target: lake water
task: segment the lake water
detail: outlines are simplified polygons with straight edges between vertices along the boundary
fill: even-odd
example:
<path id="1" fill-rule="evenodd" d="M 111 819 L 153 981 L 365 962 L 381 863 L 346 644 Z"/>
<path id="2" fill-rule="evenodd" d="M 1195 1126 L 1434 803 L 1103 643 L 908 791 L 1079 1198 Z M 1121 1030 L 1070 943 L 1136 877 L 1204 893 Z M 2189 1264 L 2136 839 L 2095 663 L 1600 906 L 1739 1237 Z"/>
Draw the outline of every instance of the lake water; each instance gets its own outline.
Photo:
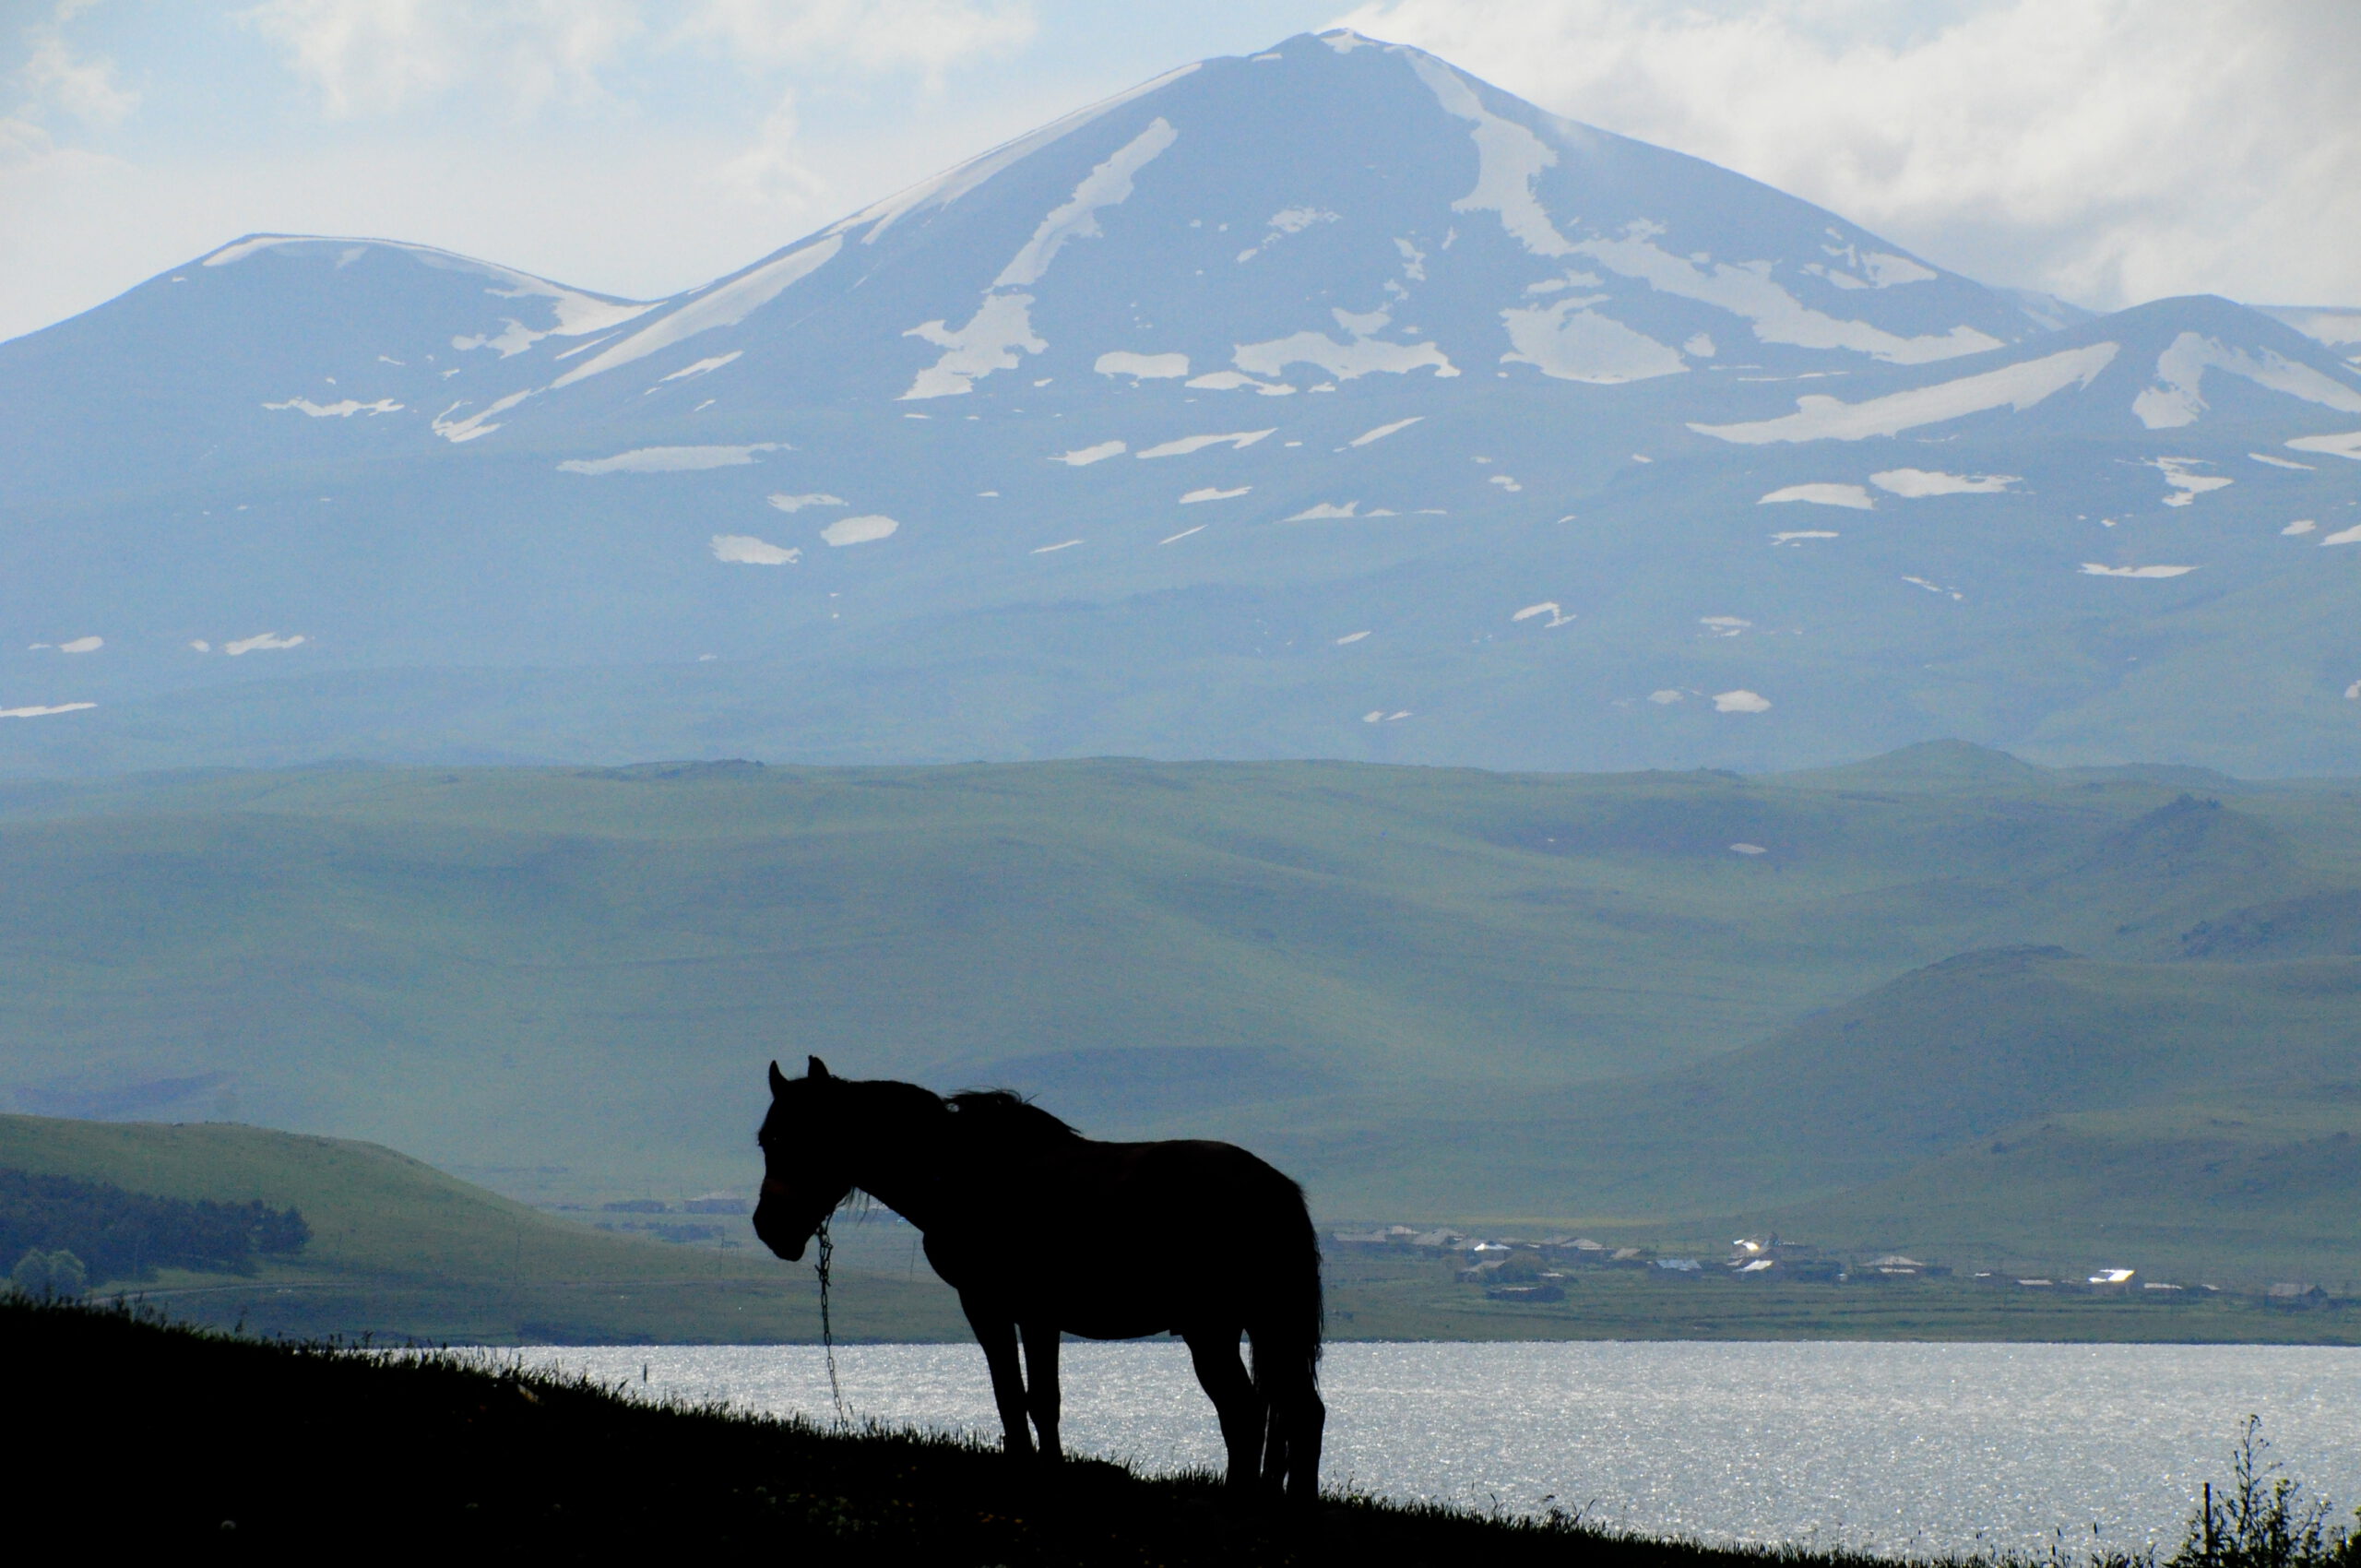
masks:
<path id="1" fill-rule="evenodd" d="M 2066 1548 L 2175 1546 L 2201 1481 L 2225 1479 L 2239 1420 L 2255 1412 L 2288 1472 L 2348 1512 L 2361 1498 L 2361 1350 L 2316 1348 L 1801 1343 L 1345 1344 L 1330 1346 L 1323 1372 L 1330 1416 L 1323 1480 L 1389 1496 L 1526 1511 L 1555 1502 L 1637 1530 L 1728 1541 L 1842 1544 L 1917 1555 L 2047 1549 L 2061 1531 Z M 1162 1471 L 1221 1463 L 1214 1419 L 1177 1341 L 1066 1346 L 1062 1364 L 1068 1447 Z M 722 1400 L 747 1410 L 828 1417 L 831 1402 L 821 1350 L 811 1346 L 528 1349 L 524 1360 L 630 1382 L 634 1393 Z M 969 1344 L 840 1348 L 841 1384 L 855 1418 L 998 1436 L 981 1352 Z"/>

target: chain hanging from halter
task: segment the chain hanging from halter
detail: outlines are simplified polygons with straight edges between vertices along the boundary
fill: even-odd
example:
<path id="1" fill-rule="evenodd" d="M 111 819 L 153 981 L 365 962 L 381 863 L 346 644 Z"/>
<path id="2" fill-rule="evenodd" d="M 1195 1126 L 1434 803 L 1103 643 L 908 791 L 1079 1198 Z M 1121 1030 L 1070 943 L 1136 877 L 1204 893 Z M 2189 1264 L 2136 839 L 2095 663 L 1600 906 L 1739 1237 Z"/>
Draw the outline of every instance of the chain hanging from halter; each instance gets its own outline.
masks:
<path id="1" fill-rule="evenodd" d="M 834 1348 L 830 1304 L 831 1264 L 834 1248 L 828 1221 L 824 1219 L 816 1233 L 815 1270 L 818 1279 L 825 1359 L 836 1425 L 840 1427 L 849 1425 L 849 1417 L 842 1393 Z"/>

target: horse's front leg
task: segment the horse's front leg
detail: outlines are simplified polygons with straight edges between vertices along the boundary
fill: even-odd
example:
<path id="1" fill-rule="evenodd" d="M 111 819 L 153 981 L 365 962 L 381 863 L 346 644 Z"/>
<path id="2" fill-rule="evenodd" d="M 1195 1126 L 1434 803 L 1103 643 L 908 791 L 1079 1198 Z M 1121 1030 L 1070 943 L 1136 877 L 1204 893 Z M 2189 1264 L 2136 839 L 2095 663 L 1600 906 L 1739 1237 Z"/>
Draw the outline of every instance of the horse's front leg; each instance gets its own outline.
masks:
<path id="1" fill-rule="evenodd" d="M 1029 1457 L 1033 1452 L 1025 1387 L 1019 1365 L 1017 1326 L 1010 1316 L 986 1308 L 967 1292 L 962 1292 L 962 1306 L 987 1360 L 996 1405 L 1003 1425 L 1005 1452 L 1014 1457 Z"/>
<path id="2" fill-rule="evenodd" d="M 1025 1324 L 1022 1330 L 1026 1378 L 1026 1398 L 1043 1458 L 1055 1461 L 1062 1457 L 1059 1435 L 1061 1393 L 1057 1372 L 1061 1333 L 1054 1324 L 1038 1321 Z"/>

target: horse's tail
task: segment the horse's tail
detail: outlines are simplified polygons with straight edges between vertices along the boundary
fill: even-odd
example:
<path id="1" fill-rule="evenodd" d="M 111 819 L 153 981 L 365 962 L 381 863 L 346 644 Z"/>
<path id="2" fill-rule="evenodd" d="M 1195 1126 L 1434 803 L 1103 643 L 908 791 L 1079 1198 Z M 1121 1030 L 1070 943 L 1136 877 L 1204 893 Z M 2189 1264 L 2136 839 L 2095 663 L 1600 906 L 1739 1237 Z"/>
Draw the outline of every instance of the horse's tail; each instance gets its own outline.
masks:
<path id="1" fill-rule="evenodd" d="M 1289 1493 L 1306 1501 L 1316 1498 L 1318 1467 L 1325 1408 L 1318 1392 L 1318 1369 L 1325 1326 L 1320 1247 L 1300 1187 L 1288 1180 L 1271 1240 L 1269 1289 L 1264 1311 L 1250 1327 L 1253 1383 L 1266 1419 L 1263 1473 L 1267 1483 L 1284 1483 Z"/>

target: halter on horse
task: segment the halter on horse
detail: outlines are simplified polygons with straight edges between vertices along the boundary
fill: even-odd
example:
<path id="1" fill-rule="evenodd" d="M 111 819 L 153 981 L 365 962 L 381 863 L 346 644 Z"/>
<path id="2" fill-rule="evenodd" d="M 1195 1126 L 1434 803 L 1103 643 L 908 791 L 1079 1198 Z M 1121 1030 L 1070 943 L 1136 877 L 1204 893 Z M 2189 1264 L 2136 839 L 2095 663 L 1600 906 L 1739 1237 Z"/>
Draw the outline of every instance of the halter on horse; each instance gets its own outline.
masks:
<path id="1" fill-rule="evenodd" d="M 1322 1313 L 1319 1250 L 1299 1186 L 1245 1149 L 1212 1141 L 1113 1143 L 1095 1141 L 1009 1093 L 940 1095 L 910 1083 L 836 1078 L 813 1056 L 803 1078 L 790 1079 L 770 1065 L 772 1104 L 760 1135 L 767 1168 L 753 1225 L 777 1256 L 797 1262 L 819 1228 L 854 1189 L 867 1193 L 921 1229 L 930 1264 L 955 1290 L 986 1357 L 1011 1455 L 1059 1458 L 1057 1359 L 1061 1333 L 1104 1340 L 1175 1333 L 1188 1344 L 1197 1375 L 1218 1413 L 1233 1484 L 1261 1483 L 1303 1501 L 1314 1500 L 1325 1408 L 1316 1390 Z M 1252 1373 L 1239 1354 L 1241 1334 L 1253 1347 Z"/>

